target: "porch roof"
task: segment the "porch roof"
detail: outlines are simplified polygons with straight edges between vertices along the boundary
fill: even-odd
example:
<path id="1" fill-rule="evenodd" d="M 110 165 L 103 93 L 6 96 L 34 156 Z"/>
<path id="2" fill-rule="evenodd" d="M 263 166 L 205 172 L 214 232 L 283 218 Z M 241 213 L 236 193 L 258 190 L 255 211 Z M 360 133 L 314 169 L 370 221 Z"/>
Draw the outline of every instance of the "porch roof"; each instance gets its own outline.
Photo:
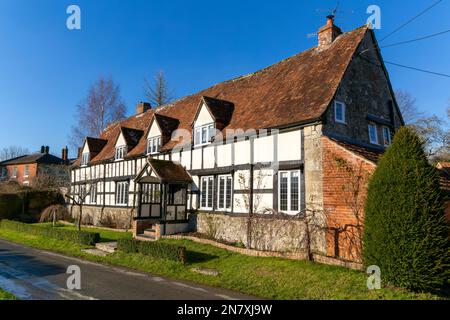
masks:
<path id="1" fill-rule="evenodd" d="M 186 170 L 180 163 L 171 161 L 154 159 L 149 159 L 146 166 L 143 169 L 143 171 L 149 168 L 153 171 L 156 176 L 157 177 L 149 176 L 142 177 L 137 181 L 147 183 L 158 183 L 156 182 L 165 183 L 192 183 L 192 178 Z"/>

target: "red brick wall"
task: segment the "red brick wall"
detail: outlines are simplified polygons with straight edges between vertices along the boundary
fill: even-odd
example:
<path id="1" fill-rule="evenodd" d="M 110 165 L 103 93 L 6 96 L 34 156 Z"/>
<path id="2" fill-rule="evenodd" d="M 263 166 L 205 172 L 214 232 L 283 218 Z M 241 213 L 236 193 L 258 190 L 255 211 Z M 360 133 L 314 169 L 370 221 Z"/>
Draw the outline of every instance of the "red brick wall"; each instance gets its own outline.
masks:
<path id="1" fill-rule="evenodd" d="M 19 165 L 10 165 L 6 167 L 7 169 L 8 178 L 11 180 L 19 182 L 20 184 L 24 184 L 24 182 L 29 182 L 27 183 L 31 184 L 33 179 L 36 177 L 37 173 L 37 164 L 35 163 L 33 164 L 28 164 L 29 168 L 29 172 L 28 177 L 24 177 L 25 167 L 26 165 L 23 164 Z M 17 173 L 16 178 L 12 178 L 13 176 L 14 167 L 17 167 Z"/>
<path id="2" fill-rule="evenodd" d="M 360 239 L 361 229 L 355 226 L 361 226 L 363 222 L 363 212 L 365 199 L 367 192 L 367 185 L 368 179 L 375 169 L 376 165 L 354 154 L 332 141 L 327 137 L 323 137 L 323 196 L 324 208 L 330 230 L 327 233 L 327 255 L 351 261 L 360 261 Z M 354 191 L 360 191 L 356 197 Z"/>

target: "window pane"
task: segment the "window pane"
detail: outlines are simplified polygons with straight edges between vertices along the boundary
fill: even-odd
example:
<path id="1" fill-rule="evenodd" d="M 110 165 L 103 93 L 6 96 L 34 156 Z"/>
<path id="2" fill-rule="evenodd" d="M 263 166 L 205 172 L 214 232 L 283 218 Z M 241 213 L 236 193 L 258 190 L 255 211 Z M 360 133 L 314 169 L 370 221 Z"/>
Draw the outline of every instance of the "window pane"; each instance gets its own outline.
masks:
<path id="1" fill-rule="evenodd" d="M 219 194 L 218 205 L 220 209 L 224 209 L 225 187 L 225 177 L 220 177 L 219 180 Z"/>
<path id="2" fill-rule="evenodd" d="M 213 178 L 211 177 L 209 178 L 208 179 L 208 201 L 207 206 L 208 208 L 212 208 L 213 206 L 213 192 L 214 194 L 213 187 Z"/>
<path id="3" fill-rule="evenodd" d="M 201 129 L 196 129 L 195 132 L 195 138 L 194 143 L 195 145 L 199 145 L 201 142 Z"/>
<path id="4" fill-rule="evenodd" d="M 288 173 L 284 172 L 280 173 L 280 210 L 283 211 L 287 211 L 288 209 Z"/>
<path id="5" fill-rule="evenodd" d="M 336 119 L 340 121 L 343 121 L 343 108 L 342 104 L 338 103 L 336 103 Z"/>
<path id="6" fill-rule="evenodd" d="M 202 142 L 200 143 L 204 144 L 207 143 L 207 129 L 208 128 L 204 127 L 202 129 Z"/>
<path id="7" fill-rule="evenodd" d="M 291 172 L 291 207 L 290 211 L 299 211 L 299 173 L 297 172 Z"/>
<path id="8" fill-rule="evenodd" d="M 232 184 L 232 177 L 227 177 L 226 192 L 226 209 L 231 209 L 231 202 Z"/>
<path id="9" fill-rule="evenodd" d="M 209 143 L 214 136 L 215 136 L 214 127 L 215 126 L 211 125 L 208 128 L 208 141 Z"/>
<path id="10" fill-rule="evenodd" d="M 202 178 L 201 191 L 201 207 L 204 208 L 206 207 L 207 189 L 207 180 L 206 178 Z"/>

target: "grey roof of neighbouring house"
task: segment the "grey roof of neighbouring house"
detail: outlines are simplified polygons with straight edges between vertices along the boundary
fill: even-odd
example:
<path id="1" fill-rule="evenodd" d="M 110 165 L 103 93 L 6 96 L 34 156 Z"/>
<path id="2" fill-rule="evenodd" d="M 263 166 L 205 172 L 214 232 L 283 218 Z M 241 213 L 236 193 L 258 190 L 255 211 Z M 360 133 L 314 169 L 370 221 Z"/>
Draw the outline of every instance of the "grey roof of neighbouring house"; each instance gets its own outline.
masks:
<path id="1" fill-rule="evenodd" d="M 64 160 L 60 158 L 50 154 L 44 153 L 35 153 L 30 155 L 26 155 L 15 158 L 1 162 L 0 161 L 0 165 L 4 166 L 8 165 L 12 165 L 29 164 L 33 163 L 50 164 L 64 164 Z"/>

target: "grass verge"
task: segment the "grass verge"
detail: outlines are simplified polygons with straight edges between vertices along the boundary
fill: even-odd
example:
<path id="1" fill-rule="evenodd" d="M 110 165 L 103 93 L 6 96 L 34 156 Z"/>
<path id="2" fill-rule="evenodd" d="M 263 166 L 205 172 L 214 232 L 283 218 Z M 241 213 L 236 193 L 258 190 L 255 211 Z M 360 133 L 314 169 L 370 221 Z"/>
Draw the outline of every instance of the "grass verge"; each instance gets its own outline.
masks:
<path id="1" fill-rule="evenodd" d="M 339 267 L 316 264 L 308 261 L 295 261 L 277 258 L 270 258 L 250 257 L 231 252 L 208 245 L 201 244 L 186 240 L 161 240 L 161 242 L 185 246 L 187 250 L 188 261 L 186 265 L 175 262 L 156 259 L 136 253 L 128 254 L 120 252 L 104 257 L 91 256 L 81 251 L 87 247 L 72 243 L 0 229 L 0 238 L 33 247 L 60 253 L 106 264 L 116 265 L 171 278 L 191 281 L 207 285 L 229 289 L 256 296 L 272 299 L 290 299 L 299 300 L 303 299 L 350 300 L 391 299 L 399 300 L 430 299 L 438 299 L 438 297 L 427 293 L 413 293 L 400 289 L 387 287 L 380 290 L 368 290 L 366 286 L 367 277 L 364 273 Z M 218 277 L 203 275 L 190 271 L 194 267 L 216 269 L 221 273 Z M 110 239 L 124 235 L 123 233 L 108 231 L 104 234 L 99 229 L 92 232 L 99 232 Z"/>

